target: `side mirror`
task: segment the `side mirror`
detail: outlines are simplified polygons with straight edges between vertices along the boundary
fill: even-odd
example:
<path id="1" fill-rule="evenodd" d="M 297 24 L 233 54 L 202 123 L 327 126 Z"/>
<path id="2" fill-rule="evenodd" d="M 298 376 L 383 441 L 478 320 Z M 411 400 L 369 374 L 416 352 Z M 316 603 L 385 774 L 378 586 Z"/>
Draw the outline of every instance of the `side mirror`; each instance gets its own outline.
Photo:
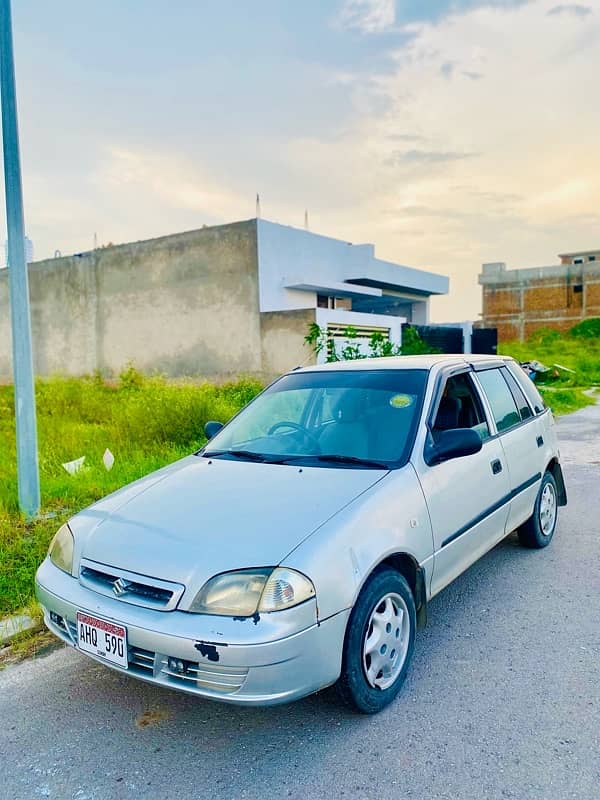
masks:
<path id="1" fill-rule="evenodd" d="M 441 431 L 438 435 L 435 443 L 429 450 L 427 461 L 431 465 L 452 459 L 474 454 L 478 452 L 482 449 L 482 441 L 480 435 L 474 430 L 467 428 L 458 428 Z"/>
<path id="2" fill-rule="evenodd" d="M 207 438 L 209 440 L 217 434 L 223 427 L 223 423 L 216 421 L 207 421 L 204 427 L 204 431 Z"/>

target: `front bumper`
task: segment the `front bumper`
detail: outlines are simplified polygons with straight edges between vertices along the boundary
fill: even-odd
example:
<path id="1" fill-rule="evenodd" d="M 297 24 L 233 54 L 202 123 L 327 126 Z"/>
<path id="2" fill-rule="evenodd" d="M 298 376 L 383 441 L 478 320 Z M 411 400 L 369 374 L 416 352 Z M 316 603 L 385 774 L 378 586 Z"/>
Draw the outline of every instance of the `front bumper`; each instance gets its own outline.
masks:
<path id="1" fill-rule="evenodd" d="M 179 611 L 163 612 L 136 606 L 95 593 L 81 586 L 77 580 L 58 569 L 46 558 L 36 574 L 36 595 L 44 610 L 45 623 L 52 632 L 72 647 L 77 645 L 76 616 L 78 609 L 127 627 L 128 668 L 121 668 L 100 658 L 95 659 L 109 667 L 149 682 L 216 700 L 244 705 L 268 705 L 286 702 L 305 696 L 335 682 L 340 674 L 342 649 L 349 609 L 315 625 L 314 600 L 288 611 L 265 614 L 255 623 L 253 619 L 235 620 L 231 618 L 191 614 Z M 183 660 L 188 666 L 183 674 L 169 669 L 169 658 Z"/>

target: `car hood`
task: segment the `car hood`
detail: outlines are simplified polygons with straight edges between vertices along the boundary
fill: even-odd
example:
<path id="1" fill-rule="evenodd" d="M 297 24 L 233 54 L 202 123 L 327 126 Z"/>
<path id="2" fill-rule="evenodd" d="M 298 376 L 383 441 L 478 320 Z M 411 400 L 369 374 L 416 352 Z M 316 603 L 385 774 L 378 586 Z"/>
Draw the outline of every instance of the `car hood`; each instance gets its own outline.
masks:
<path id="1" fill-rule="evenodd" d="M 302 541 L 333 515 L 387 474 L 386 470 L 309 467 L 266 464 L 191 456 L 132 485 L 81 512 L 70 522 L 76 537 L 77 556 L 139 574 L 184 584 L 189 592 L 196 591 L 211 577 L 221 572 L 242 568 L 277 565 Z"/>

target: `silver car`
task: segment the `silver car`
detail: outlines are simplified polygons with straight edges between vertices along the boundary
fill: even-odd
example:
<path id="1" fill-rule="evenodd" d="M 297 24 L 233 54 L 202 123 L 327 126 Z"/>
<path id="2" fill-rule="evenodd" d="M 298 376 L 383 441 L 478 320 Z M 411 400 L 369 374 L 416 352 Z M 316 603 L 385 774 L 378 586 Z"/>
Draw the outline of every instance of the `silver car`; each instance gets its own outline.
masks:
<path id="1" fill-rule="evenodd" d="M 335 683 L 344 701 L 362 713 L 378 712 L 398 694 L 409 668 L 417 629 L 426 623 L 429 600 L 514 529 L 525 546 L 540 549 L 550 543 L 566 496 L 553 418 L 530 379 L 511 358 L 441 355 L 355 361 L 295 370 L 277 380 L 225 426 L 207 422 L 208 443 L 201 451 L 132 484 L 80 512 L 58 531 L 36 576 L 36 588 L 48 628 L 79 651 L 112 668 L 155 684 L 230 703 L 265 705 L 293 700 Z"/>

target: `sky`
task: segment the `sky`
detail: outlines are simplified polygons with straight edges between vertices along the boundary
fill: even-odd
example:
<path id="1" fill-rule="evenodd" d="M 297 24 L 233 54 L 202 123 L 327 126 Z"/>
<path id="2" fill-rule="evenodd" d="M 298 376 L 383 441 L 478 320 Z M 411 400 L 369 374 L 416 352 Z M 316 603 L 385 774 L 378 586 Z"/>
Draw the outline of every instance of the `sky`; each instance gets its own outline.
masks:
<path id="1" fill-rule="evenodd" d="M 92 249 L 95 235 L 99 244 L 127 242 L 252 217 L 259 191 L 262 217 L 302 228 L 306 208 L 312 231 L 358 243 L 373 242 L 379 258 L 450 275 L 450 295 L 432 302 L 432 317 L 440 322 L 477 318 L 482 300 L 477 278 L 482 262 L 505 261 L 509 268 L 556 264 L 558 252 L 600 247 L 600 108 L 597 85 L 600 72 L 600 0 L 562 3 L 558 0 L 251 0 L 105 0 L 98 4 L 74 0 L 12 0 L 26 225 L 37 259 Z"/>

